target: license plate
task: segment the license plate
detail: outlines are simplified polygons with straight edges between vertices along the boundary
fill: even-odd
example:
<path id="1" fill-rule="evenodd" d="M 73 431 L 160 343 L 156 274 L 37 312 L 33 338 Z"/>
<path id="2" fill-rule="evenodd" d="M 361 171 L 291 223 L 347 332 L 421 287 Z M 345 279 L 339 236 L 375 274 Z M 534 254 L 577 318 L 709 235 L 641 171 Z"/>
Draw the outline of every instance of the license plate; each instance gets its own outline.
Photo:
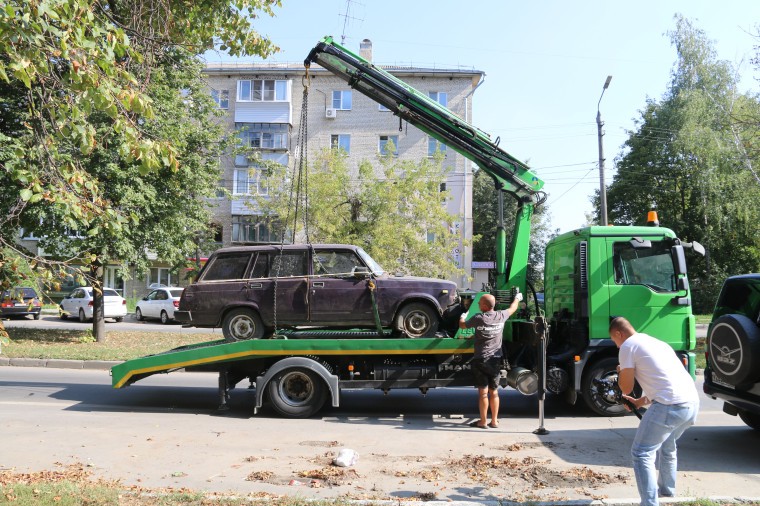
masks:
<path id="1" fill-rule="evenodd" d="M 16 305 L 14 306 L 19 307 L 26 307 L 29 305 L 26 303 L 22 303 L 24 302 L 18 303 L 18 302 L 14 304 Z"/>

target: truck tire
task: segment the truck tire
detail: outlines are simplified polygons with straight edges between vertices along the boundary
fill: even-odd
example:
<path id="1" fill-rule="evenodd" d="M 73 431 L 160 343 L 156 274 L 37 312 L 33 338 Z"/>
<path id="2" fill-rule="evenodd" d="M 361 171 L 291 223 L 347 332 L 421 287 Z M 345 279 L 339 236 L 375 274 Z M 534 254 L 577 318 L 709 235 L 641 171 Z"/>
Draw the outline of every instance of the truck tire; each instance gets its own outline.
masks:
<path id="1" fill-rule="evenodd" d="M 745 424 L 754 429 L 760 431 L 760 414 L 748 411 L 740 410 L 738 414 L 741 419 Z"/>
<path id="2" fill-rule="evenodd" d="M 739 314 L 726 314 L 715 320 L 711 326 L 707 341 L 709 366 L 722 380 L 730 385 L 737 386 L 756 382 L 760 377 L 760 330 L 749 317 Z"/>
<path id="3" fill-rule="evenodd" d="M 397 314 L 394 325 L 395 331 L 401 336 L 405 335 L 411 338 L 434 337 L 439 328 L 440 319 L 436 311 L 430 305 L 423 303 L 415 302 L 404 305 Z"/>
<path id="4" fill-rule="evenodd" d="M 253 339 L 259 339 L 263 337 L 265 329 L 259 315 L 254 311 L 249 309 L 241 308 L 230 311 L 225 318 L 223 324 L 223 334 L 225 339 L 229 342 L 234 342 Z"/>
<path id="5" fill-rule="evenodd" d="M 617 403 L 614 399 L 607 396 L 593 382 L 594 379 L 613 379 L 617 381 L 617 371 L 618 359 L 615 357 L 609 357 L 600 360 L 592 365 L 586 372 L 583 377 L 581 386 L 583 399 L 589 408 L 598 415 L 611 417 L 612 416 L 622 416 L 629 413 L 621 403 Z"/>
<path id="6" fill-rule="evenodd" d="M 318 374 L 306 368 L 297 367 L 283 370 L 274 376 L 267 386 L 269 397 L 273 407 L 280 415 L 292 418 L 307 418 L 318 412 L 324 404 L 327 398 L 327 392 L 324 382 Z"/>

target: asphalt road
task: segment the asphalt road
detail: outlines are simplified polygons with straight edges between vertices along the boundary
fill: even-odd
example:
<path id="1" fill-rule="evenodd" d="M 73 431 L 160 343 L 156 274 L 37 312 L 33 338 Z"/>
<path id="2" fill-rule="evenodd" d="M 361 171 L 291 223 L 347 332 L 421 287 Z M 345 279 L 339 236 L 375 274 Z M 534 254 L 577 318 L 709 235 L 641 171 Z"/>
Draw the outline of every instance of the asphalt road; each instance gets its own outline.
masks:
<path id="1" fill-rule="evenodd" d="M 538 407 L 536 397 L 525 397 L 513 390 L 501 390 L 502 416 L 500 428 L 483 430 L 467 427 L 476 410 L 473 388 L 431 390 L 425 397 L 416 391 L 343 391 L 341 408 L 326 407 L 317 417 L 305 420 L 281 419 L 266 407 L 257 415 L 252 414 L 253 392 L 242 383 L 232 393 L 229 412 L 217 414 L 216 375 L 178 372 L 153 376 L 125 389 L 112 390 L 108 371 L 13 367 L 0 367 L 0 468 L 30 471 L 56 468 L 82 462 L 97 476 L 118 479 L 126 486 L 178 488 L 247 494 L 295 495 L 311 498 L 433 498 L 451 501 L 557 501 L 603 499 L 638 502 L 628 452 L 638 420 L 634 417 L 600 418 L 555 399 L 547 400 L 544 426 L 550 433 L 536 436 Z M 698 424 L 685 433 L 679 444 L 679 497 L 760 497 L 760 433 L 747 428 L 739 419 L 722 413 L 720 402 L 703 398 Z M 348 469 L 330 464 L 341 448 L 358 452 L 358 462 Z"/>
<path id="2" fill-rule="evenodd" d="M 185 333 L 217 333 L 222 336 L 222 329 L 201 329 L 183 326 L 175 322 L 171 322 L 165 325 L 156 320 L 137 321 L 133 314 L 128 314 L 122 322 L 116 322 L 112 319 L 105 319 L 105 325 L 106 331 L 139 331 Z M 8 328 L 18 327 L 56 329 L 71 329 L 84 330 L 92 328 L 92 322 L 80 323 L 75 317 L 63 320 L 58 316 L 57 312 L 49 312 L 45 311 L 38 320 L 34 320 L 30 317 L 24 318 L 16 318 L 3 320 L 3 324 Z"/>

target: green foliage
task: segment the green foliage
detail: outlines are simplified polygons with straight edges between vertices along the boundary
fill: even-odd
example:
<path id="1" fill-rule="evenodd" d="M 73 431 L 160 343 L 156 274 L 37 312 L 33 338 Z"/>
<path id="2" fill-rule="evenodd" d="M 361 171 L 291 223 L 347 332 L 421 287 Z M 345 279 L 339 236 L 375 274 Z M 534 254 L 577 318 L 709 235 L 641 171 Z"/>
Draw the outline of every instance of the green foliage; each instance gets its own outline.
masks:
<path id="1" fill-rule="evenodd" d="M 718 60 L 712 42 L 687 19 L 676 15 L 676 29 L 669 34 L 678 54 L 669 89 L 660 101 L 649 99 L 626 143 L 624 152 L 617 158 L 617 172 L 607 194 L 611 221 L 618 224 L 645 224 L 647 210 L 656 209 L 662 225 L 674 230 L 681 239 L 701 242 L 709 253 L 704 259 L 693 255 L 690 259 L 690 274 L 694 296 L 694 310 L 700 312 L 710 312 L 723 278 L 728 275 L 760 270 L 760 185 L 752 168 L 757 161 L 752 149 L 746 147 L 752 137 L 736 125 L 737 114 L 760 119 L 760 104 L 754 95 L 737 94 L 737 74 L 728 62 Z"/>
<path id="2" fill-rule="evenodd" d="M 453 230 L 454 217 L 446 213 L 445 202 L 448 194 L 439 190 L 447 178 L 439 160 L 399 161 L 391 155 L 380 158 L 378 168 L 367 161 L 362 162 L 355 173 L 348 167 L 346 152 L 328 148 L 318 153 L 308 172 L 307 179 L 300 175 L 302 192 L 298 192 L 299 174 L 288 175 L 284 167 L 269 167 L 271 185 L 269 198 L 258 198 L 256 203 L 265 215 L 279 218 L 286 227 L 316 243 L 347 243 L 362 246 L 387 272 L 440 277 L 446 277 L 460 272 L 454 263 L 451 253 L 459 245 L 457 236 Z M 296 191 L 292 194 L 290 181 L 294 181 Z"/>
<path id="3" fill-rule="evenodd" d="M 22 263 L 52 283 L 70 266 L 115 260 L 143 270 L 148 264 L 147 251 L 177 266 L 212 234 L 206 228 L 209 216 L 202 199 L 213 195 L 219 179 L 218 159 L 227 147 L 221 126 L 214 122 L 214 105 L 204 81 L 198 56 L 218 43 L 234 55 L 270 55 L 277 47 L 253 30 L 250 22 L 260 13 L 271 15 L 279 0 L 210 1 L 199 3 L 170 0 L 163 2 L 117 0 L 105 3 L 88 0 L 7 0 L 0 11 L 0 188 L 0 283 L 17 284 Z M 16 244 L 20 226 L 36 234 L 46 255 L 21 250 Z M 86 269 L 75 273 L 97 286 L 94 273 Z"/>

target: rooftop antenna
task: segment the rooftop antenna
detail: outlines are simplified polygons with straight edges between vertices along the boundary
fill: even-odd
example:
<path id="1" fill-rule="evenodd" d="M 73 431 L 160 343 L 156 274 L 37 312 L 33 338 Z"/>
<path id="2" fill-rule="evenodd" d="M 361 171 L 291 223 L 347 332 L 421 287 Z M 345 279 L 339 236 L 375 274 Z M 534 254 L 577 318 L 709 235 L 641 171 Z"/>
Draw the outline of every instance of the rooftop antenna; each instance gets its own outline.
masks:
<path id="1" fill-rule="evenodd" d="M 349 19 L 363 21 L 362 19 L 359 19 L 350 15 L 352 4 L 357 2 L 350 0 L 346 0 L 345 14 L 338 14 L 344 18 L 343 30 L 341 36 L 341 45 L 345 45 L 346 31 Z"/>

